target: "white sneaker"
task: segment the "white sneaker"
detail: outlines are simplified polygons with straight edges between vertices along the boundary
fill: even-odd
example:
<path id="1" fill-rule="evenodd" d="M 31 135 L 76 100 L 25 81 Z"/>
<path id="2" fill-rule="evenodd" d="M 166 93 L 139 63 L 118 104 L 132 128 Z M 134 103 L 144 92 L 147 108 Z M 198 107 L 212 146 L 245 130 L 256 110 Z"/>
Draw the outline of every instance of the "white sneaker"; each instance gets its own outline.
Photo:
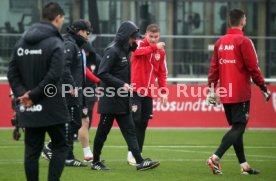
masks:
<path id="1" fill-rule="evenodd" d="M 136 161 L 133 155 L 131 154 L 133 153 L 129 151 L 127 157 L 127 163 L 132 166 L 137 166 Z"/>

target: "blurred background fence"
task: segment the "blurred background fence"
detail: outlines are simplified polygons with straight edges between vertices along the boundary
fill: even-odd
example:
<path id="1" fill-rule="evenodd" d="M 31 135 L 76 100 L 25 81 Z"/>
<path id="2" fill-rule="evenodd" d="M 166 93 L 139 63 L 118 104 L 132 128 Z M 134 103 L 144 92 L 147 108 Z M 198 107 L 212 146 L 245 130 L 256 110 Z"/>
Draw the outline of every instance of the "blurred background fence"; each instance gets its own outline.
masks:
<path id="1" fill-rule="evenodd" d="M 206 77 L 208 73 L 211 59 L 213 51 L 213 46 L 216 41 L 220 36 L 206 36 L 174 35 L 168 35 L 166 36 L 161 36 L 161 41 L 164 41 L 166 44 L 167 62 L 169 73 L 169 77 L 174 77 L 197 78 Z M 260 66 L 266 78 L 276 78 L 276 37 L 251 37 L 255 45 L 258 56 Z M 20 38 L 21 34 L 0 34 L 0 77 L 6 77 L 8 63 L 10 60 L 13 48 L 17 40 Z M 102 55 L 104 49 L 114 38 L 114 34 L 103 34 L 101 35 L 93 35 L 90 40 L 94 47 L 97 52 Z"/>

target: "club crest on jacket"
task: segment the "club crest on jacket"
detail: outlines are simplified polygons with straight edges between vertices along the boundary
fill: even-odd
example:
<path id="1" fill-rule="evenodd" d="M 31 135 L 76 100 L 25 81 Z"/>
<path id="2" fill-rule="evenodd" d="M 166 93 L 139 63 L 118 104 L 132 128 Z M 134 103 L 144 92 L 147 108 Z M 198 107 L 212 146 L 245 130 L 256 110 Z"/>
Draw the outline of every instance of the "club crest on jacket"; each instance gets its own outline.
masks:
<path id="1" fill-rule="evenodd" d="M 158 52 L 156 55 L 155 53 L 155 58 L 157 61 L 160 60 L 161 56 Z"/>

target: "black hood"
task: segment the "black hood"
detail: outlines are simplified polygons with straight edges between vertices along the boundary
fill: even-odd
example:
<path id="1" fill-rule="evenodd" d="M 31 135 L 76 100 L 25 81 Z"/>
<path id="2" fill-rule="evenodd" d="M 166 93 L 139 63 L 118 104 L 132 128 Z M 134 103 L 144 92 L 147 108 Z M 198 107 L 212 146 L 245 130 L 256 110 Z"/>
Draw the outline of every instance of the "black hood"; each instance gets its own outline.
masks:
<path id="1" fill-rule="evenodd" d="M 139 33 L 139 29 L 133 22 L 129 21 L 124 21 L 120 26 L 116 34 L 115 41 L 115 42 L 120 44 L 120 45 L 124 47 L 125 50 L 129 51 L 129 47 L 128 40 L 131 36 L 135 35 L 136 37 Z"/>
<path id="2" fill-rule="evenodd" d="M 26 43 L 30 44 L 34 44 L 38 43 L 43 40 L 52 36 L 57 36 L 61 38 L 62 40 L 62 38 L 57 28 L 52 25 L 51 23 L 45 22 L 40 22 L 33 25 L 24 33 L 23 38 L 26 42 Z"/>

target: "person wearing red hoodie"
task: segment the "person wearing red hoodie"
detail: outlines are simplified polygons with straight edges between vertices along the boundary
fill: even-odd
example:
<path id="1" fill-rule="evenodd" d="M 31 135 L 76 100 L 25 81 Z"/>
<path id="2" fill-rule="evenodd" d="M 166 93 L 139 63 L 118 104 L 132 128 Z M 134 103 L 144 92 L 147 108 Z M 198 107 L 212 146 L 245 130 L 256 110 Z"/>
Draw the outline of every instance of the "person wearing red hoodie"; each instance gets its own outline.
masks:
<path id="1" fill-rule="evenodd" d="M 145 137 L 145 133 L 147 128 L 149 119 L 152 119 L 153 101 L 153 97 L 155 97 L 156 91 L 154 93 L 155 85 L 155 80 L 158 79 L 158 93 L 162 103 L 166 105 L 168 97 L 166 89 L 167 69 L 166 62 L 165 49 L 164 51 L 165 43 L 163 42 L 159 42 L 160 34 L 160 29 L 158 25 L 154 24 L 148 25 L 146 31 L 144 40 L 138 40 L 137 42 L 138 48 L 132 53 L 131 62 L 132 73 L 131 76 L 131 81 L 133 88 L 133 96 L 132 107 L 133 119 L 135 124 L 139 147 L 141 154 L 142 152 Z M 127 160 L 129 164 L 135 166 L 136 164 L 135 160 L 131 152 L 128 150 Z"/>
<path id="2" fill-rule="evenodd" d="M 251 174 L 258 174 L 261 172 L 252 168 L 247 162 L 245 157 L 243 140 L 243 136 L 249 117 L 251 90 L 251 78 L 256 85 L 259 86 L 262 91 L 266 101 L 268 101 L 270 97 L 270 93 L 266 87 L 265 82 L 258 64 L 258 58 L 253 44 L 251 40 L 243 34 L 243 29 L 246 24 L 246 17 L 244 11 L 239 9 L 234 9 L 230 11 L 229 16 L 230 24 L 231 28 L 228 29 L 227 34 L 220 38 L 215 44 L 212 60 L 208 77 L 208 84 L 210 88 L 209 94 L 207 96 L 207 101 L 211 104 L 217 105 L 220 96 L 220 101 L 223 105 L 228 123 L 232 127 L 223 137 L 220 145 L 214 154 L 207 160 L 207 164 L 211 169 L 214 174 L 222 174 L 221 166 L 219 161 L 227 150 L 233 145 L 237 157 L 241 167 L 241 173 L 246 175 Z M 219 80 L 219 87 L 226 89 L 226 94 L 217 95 L 214 88 L 215 88 Z"/>

